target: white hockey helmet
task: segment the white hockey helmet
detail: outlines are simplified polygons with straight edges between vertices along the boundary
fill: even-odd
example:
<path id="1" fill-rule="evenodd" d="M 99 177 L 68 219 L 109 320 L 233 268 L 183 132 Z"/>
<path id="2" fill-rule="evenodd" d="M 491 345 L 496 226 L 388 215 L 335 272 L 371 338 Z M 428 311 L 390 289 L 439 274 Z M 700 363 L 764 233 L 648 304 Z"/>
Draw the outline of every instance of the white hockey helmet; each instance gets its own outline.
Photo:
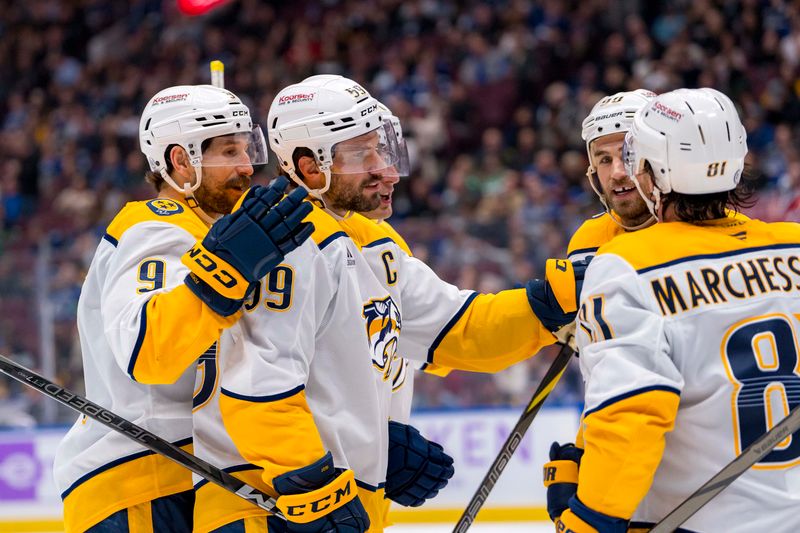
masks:
<path id="1" fill-rule="evenodd" d="M 201 166 L 232 166 L 238 164 L 258 165 L 267 163 L 267 145 L 260 127 L 253 124 L 250 111 L 235 94 L 227 90 L 210 85 L 175 86 L 162 90 L 150 99 L 142 114 L 139 127 L 140 148 L 147 158 L 151 170 L 160 174 L 172 188 L 189 196 L 200 186 L 202 178 Z M 241 162 L 224 158 L 203 159 L 202 142 L 215 137 L 232 134 L 241 135 L 247 144 L 247 160 L 240 154 Z M 173 145 L 179 145 L 186 151 L 191 165 L 195 168 L 197 177 L 196 182 L 183 188 L 179 187 L 167 172 L 169 155 L 166 150 Z"/>
<path id="2" fill-rule="evenodd" d="M 605 97 L 597 102 L 582 123 L 582 137 L 588 147 L 591 142 L 601 137 L 615 133 L 626 132 L 630 129 L 635 113 L 655 97 L 656 93 L 643 89 L 638 89 L 633 91 L 621 92 Z"/>
<path id="3" fill-rule="evenodd" d="M 296 183 L 308 189 L 310 194 L 319 199 L 330 187 L 332 166 L 337 144 L 374 131 L 379 134 L 378 153 L 380 157 L 377 166 L 363 167 L 357 161 L 347 169 L 336 169 L 341 174 L 383 170 L 397 165 L 399 160 L 399 148 L 392 124 L 380 110 L 378 102 L 362 87 L 350 79 L 333 75 L 318 75 L 289 86 L 280 91 L 271 104 L 268 116 L 268 134 L 270 146 L 278 157 L 280 165 Z M 307 148 L 313 153 L 319 168 L 325 177 L 325 185 L 311 190 L 298 174 L 292 157 L 297 148 Z M 347 150 L 343 145 L 340 150 Z"/>
<path id="4" fill-rule="evenodd" d="M 603 205 L 606 211 L 617 224 L 628 230 L 636 230 L 651 225 L 655 220 L 649 220 L 637 226 L 626 226 L 609 207 L 603 194 L 593 162 L 591 151 L 592 142 L 602 137 L 617 133 L 625 133 L 630 130 L 636 112 L 657 96 L 653 92 L 643 89 L 638 89 L 633 91 L 621 92 L 604 97 L 597 102 L 582 123 L 582 138 L 585 142 L 589 164 L 586 175 L 591 186 Z"/>
<path id="5" fill-rule="evenodd" d="M 712 88 L 680 89 L 659 95 L 636 114 L 631 130 L 626 136 L 623 152 L 627 173 L 631 176 L 654 216 L 660 208 L 661 195 L 673 192 L 690 195 L 717 193 L 735 189 L 741 177 L 747 152 L 746 132 L 733 103 L 726 95 Z M 645 195 L 636 177 L 644 170 L 646 162 L 650 164 L 653 176 L 655 202 Z"/>

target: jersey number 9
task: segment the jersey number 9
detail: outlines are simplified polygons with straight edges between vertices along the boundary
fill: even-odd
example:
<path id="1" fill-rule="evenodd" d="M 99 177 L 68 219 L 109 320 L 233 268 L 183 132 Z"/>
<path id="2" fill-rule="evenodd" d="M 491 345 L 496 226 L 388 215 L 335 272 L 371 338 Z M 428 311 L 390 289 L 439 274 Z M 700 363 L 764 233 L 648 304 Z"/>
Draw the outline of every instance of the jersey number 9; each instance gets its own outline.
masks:
<path id="1" fill-rule="evenodd" d="M 137 288 L 137 294 L 142 294 L 162 288 L 164 285 L 166 265 L 164 261 L 159 259 L 146 259 L 140 263 L 138 273 L 138 282 L 142 285 Z"/>

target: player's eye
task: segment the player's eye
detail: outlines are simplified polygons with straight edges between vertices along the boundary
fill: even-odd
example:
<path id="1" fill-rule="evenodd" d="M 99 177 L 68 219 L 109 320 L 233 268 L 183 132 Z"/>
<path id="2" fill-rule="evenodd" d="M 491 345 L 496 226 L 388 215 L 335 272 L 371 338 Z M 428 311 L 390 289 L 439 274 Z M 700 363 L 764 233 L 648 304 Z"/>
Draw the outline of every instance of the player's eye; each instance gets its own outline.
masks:
<path id="1" fill-rule="evenodd" d="M 350 164 L 354 164 L 362 162 L 366 157 L 369 152 L 365 150 L 355 150 L 355 151 L 342 152 L 342 158 L 343 162 Z"/>
<path id="2" fill-rule="evenodd" d="M 599 161 L 599 164 L 611 164 L 612 160 L 613 159 L 609 156 L 602 156 Z"/>

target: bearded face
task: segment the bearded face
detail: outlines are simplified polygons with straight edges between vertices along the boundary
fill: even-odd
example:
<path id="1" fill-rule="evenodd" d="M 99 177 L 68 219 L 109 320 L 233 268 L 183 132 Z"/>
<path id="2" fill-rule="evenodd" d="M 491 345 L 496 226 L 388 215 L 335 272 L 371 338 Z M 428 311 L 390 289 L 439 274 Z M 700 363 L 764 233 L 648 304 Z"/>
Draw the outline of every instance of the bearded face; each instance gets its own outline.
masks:
<path id="1" fill-rule="evenodd" d="M 622 156 L 622 149 L 625 133 L 616 133 L 599 138 L 592 143 L 590 149 L 594 167 L 596 171 L 599 188 L 608 207 L 615 212 L 625 226 L 634 227 L 647 221 L 651 216 L 646 204 L 637 190 L 633 181 L 626 173 Z"/>

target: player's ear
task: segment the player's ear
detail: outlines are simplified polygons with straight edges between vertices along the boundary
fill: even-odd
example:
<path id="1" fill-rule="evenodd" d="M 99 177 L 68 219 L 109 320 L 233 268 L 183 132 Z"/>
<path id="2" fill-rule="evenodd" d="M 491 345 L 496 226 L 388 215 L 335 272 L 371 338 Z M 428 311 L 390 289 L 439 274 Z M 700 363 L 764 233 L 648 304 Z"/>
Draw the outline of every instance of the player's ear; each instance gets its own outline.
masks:
<path id="1" fill-rule="evenodd" d="M 193 176 L 193 168 L 186 152 L 181 146 L 175 145 L 170 149 L 169 156 L 172 167 L 178 175 L 187 179 Z"/>
<path id="2" fill-rule="evenodd" d="M 312 189 L 321 188 L 325 182 L 325 175 L 320 171 L 316 161 L 313 156 L 300 156 L 297 162 L 297 168 L 301 174 L 306 184 Z"/>

